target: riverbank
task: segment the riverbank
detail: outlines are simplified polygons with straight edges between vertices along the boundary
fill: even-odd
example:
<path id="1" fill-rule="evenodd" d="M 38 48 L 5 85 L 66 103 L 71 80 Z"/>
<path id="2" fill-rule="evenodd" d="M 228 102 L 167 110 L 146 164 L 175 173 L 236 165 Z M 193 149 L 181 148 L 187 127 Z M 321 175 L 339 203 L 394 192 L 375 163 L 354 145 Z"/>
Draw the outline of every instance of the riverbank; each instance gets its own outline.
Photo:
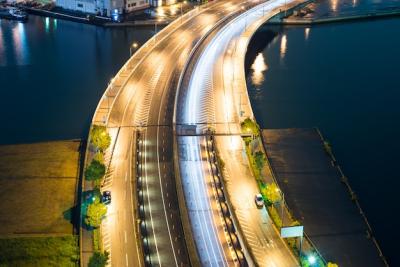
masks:
<path id="1" fill-rule="evenodd" d="M 343 15 L 331 17 L 319 18 L 306 18 L 297 16 L 293 16 L 293 15 L 285 17 L 283 12 L 273 17 L 268 23 L 269 24 L 292 25 L 305 25 L 322 24 L 331 23 L 352 21 L 363 20 L 368 20 L 385 18 L 396 17 L 400 17 L 400 9 L 396 10 L 381 10 L 373 11 L 365 13 L 349 15 Z"/>
<path id="2" fill-rule="evenodd" d="M 290 9 L 287 11 L 283 11 L 274 16 L 271 20 L 268 21 L 268 24 L 290 25 L 309 25 L 331 23 L 364 20 L 380 19 L 400 16 L 400 10 L 399 3 L 396 3 L 396 0 L 389 0 L 384 4 L 359 7 L 354 1 L 350 3 L 348 0 L 345 0 L 339 4 L 340 3 L 330 3 L 330 1 L 322 1 L 310 0 L 302 4 Z"/>

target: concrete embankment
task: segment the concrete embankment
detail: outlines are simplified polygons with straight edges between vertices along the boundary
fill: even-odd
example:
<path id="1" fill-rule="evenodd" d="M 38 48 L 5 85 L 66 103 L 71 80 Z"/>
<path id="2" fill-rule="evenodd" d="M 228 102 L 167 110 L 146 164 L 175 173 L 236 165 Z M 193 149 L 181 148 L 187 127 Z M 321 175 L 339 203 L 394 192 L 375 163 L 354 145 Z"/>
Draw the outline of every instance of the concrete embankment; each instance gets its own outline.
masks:
<path id="1" fill-rule="evenodd" d="M 267 152 L 267 156 L 279 185 L 285 193 L 285 198 L 292 213 L 304 226 L 304 230 L 325 259 L 330 259 L 340 266 L 353 267 L 367 267 L 388 266 L 375 238 L 371 228 L 354 192 L 333 155 L 330 147 L 317 129 L 279 129 L 275 130 L 263 130 L 262 134 L 264 146 Z"/>
<path id="2" fill-rule="evenodd" d="M 121 22 L 113 22 L 110 18 L 97 16 L 84 16 L 70 12 L 69 13 L 65 12 L 42 9 L 27 7 L 22 7 L 29 13 L 35 15 L 55 18 L 67 20 L 71 21 L 100 26 L 107 27 L 125 27 L 148 26 L 154 26 L 157 22 L 157 25 L 162 26 L 168 25 L 172 20 L 170 19 L 164 19 L 160 21 L 153 19 L 137 20 Z"/>
<path id="3" fill-rule="evenodd" d="M 283 18 L 276 16 L 267 23 L 271 24 L 275 24 L 296 25 L 304 25 L 321 24 L 328 23 L 341 22 L 359 20 L 377 19 L 380 18 L 396 17 L 400 16 L 400 10 L 382 11 L 370 12 L 361 14 L 357 14 L 345 16 L 330 17 L 324 18 L 311 18 L 313 19 L 294 17 Z"/>

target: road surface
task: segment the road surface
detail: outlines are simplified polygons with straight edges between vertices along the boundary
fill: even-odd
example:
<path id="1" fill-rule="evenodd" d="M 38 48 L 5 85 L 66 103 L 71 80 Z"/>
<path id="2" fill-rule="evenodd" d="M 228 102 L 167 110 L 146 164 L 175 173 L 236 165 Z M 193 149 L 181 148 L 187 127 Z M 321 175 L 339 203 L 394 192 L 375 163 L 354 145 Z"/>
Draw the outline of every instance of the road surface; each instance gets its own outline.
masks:
<path id="1" fill-rule="evenodd" d="M 244 118 L 243 114 L 252 114 L 251 110 L 243 110 L 241 97 L 243 93 L 238 90 L 236 80 L 244 77 L 235 77 L 235 65 L 236 63 L 234 53 L 245 53 L 240 48 L 242 43 L 246 44 L 251 36 L 245 34 L 248 27 L 254 24 L 258 25 L 267 18 L 277 13 L 285 1 L 275 0 L 270 0 L 262 7 L 258 7 L 237 18 L 220 30 L 199 54 L 198 58 L 184 79 L 179 98 L 177 109 L 177 123 L 181 125 L 196 125 L 196 134 L 203 134 L 206 128 L 211 127 L 219 134 L 225 134 L 226 136 L 217 138 L 217 143 L 220 154 L 226 163 L 225 174 L 227 180 L 232 204 L 239 222 L 245 239 L 255 263 L 260 266 L 298 266 L 297 262 L 273 225 L 265 209 L 256 209 L 254 202 L 254 196 L 258 191 L 257 185 L 249 170 L 247 159 L 243 157 L 242 141 L 240 135 L 240 123 Z M 201 137 L 192 137 L 189 141 L 180 143 L 181 149 L 194 153 L 201 149 Z M 200 180 L 206 173 L 203 169 L 202 173 L 193 172 L 186 175 L 189 176 L 198 176 Z M 197 159 L 191 169 L 201 168 L 201 160 Z M 239 60 L 240 68 L 244 68 L 244 61 Z M 182 140 L 183 136 L 177 139 Z M 247 105 L 247 109 L 252 108 Z"/>
<path id="2" fill-rule="evenodd" d="M 211 3 L 199 16 L 194 15 L 189 18 L 182 19 L 176 30 L 162 33 L 152 40 L 155 45 L 146 47 L 147 53 L 122 71 L 119 75 L 127 77 L 127 81 L 121 83 L 115 82 L 116 93 L 111 104 L 106 106 L 107 116 L 106 124 L 113 137 L 114 143 L 111 148 L 111 174 L 104 188 L 112 191 L 113 200 L 107 218 L 102 227 L 105 247 L 111 252 L 111 266 L 141 266 L 141 253 L 135 229 L 138 218 L 135 211 L 136 205 L 132 183 L 137 184 L 133 174 L 131 162 L 136 162 L 137 158 L 131 159 L 133 142 L 132 138 L 138 130 L 143 140 L 140 155 L 142 175 L 140 178 L 143 198 L 144 222 L 147 230 L 145 243 L 148 244 L 149 253 L 144 260 L 154 266 L 189 266 L 189 259 L 183 234 L 177 200 L 172 158 L 172 121 L 175 93 L 180 74 L 192 48 L 213 26 L 230 14 L 242 11 L 241 6 L 254 6 L 257 2 L 244 2 L 237 0 Z"/>

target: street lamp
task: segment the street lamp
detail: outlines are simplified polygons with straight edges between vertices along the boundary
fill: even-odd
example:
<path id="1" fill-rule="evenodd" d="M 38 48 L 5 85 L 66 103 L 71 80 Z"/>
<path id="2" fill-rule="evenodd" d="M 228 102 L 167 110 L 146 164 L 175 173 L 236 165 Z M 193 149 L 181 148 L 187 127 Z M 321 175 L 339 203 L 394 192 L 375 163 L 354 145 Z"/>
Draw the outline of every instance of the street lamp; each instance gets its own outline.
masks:
<path id="1" fill-rule="evenodd" d="M 316 263 L 316 259 L 315 256 L 311 255 L 309 255 L 307 259 L 310 265 L 312 265 Z"/>
<path id="2" fill-rule="evenodd" d="M 132 53 L 133 49 L 134 49 L 134 50 L 138 48 L 138 44 L 139 43 L 135 42 L 130 46 L 130 58 L 132 56 L 133 52 Z"/>
<path id="3" fill-rule="evenodd" d="M 284 216 L 283 218 L 284 214 L 284 194 L 279 188 L 275 188 L 277 189 L 275 190 L 281 194 L 281 199 L 280 203 L 281 209 L 281 223 L 282 223 L 281 227 L 285 226 L 284 225 Z"/>

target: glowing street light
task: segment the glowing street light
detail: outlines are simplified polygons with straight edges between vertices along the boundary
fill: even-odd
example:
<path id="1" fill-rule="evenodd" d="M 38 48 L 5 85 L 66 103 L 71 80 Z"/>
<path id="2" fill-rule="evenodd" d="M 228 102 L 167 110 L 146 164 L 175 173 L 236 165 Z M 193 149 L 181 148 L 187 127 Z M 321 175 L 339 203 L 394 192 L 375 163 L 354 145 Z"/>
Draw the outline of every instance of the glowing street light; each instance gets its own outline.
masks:
<path id="1" fill-rule="evenodd" d="M 309 255 L 307 259 L 310 265 L 311 264 L 312 265 L 316 263 L 316 259 L 315 256 L 311 255 Z"/>
<path id="2" fill-rule="evenodd" d="M 139 46 L 137 42 L 135 42 L 131 45 L 130 50 L 130 56 L 132 56 L 133 52 L 134 49 L 135 51 L 138 47 Z"/>

